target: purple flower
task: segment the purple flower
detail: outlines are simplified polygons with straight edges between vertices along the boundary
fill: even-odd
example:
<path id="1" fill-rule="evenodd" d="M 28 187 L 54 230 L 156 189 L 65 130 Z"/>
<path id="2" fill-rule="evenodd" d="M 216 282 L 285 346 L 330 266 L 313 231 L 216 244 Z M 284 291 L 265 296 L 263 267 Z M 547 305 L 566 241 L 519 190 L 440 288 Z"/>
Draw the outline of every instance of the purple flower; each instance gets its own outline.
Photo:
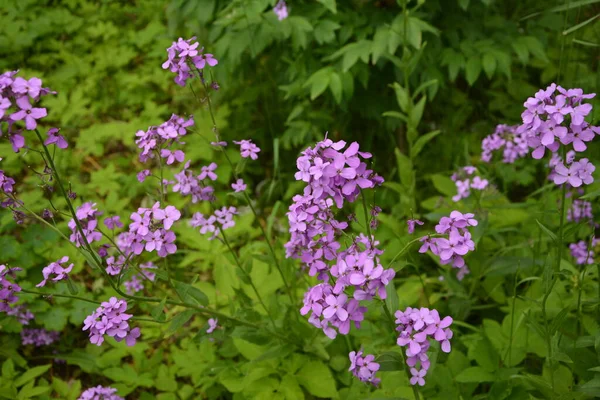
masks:
<path id="1" fill-rule="evenodd" d="M 234 190 L 236 193 L 245 191 L 247 187 L 247 186 L 242 179 L 238 179 L 236 182 L 231 185 Z"/>
<path id="2" fill-rule="evenodd" d="M 14 121 L 25 120 L 25 125 L 27 130 L 34 130 L 37 126 L 37 120 L 47 116 L 47 110 L 44 108 L 34 108 L 30 103 L 28 97 L 21 97 L 16 100 L 17 104 L 21 110 L 11 114 L 10 118 Z"/>
<path id="3" fill-rule="evenodd" d="M 108 229 L 123 228 L 124 225 L 122 223 L 119 216 L 112 216 L 114 217 L 109 217 L 104 219 L 104 223 Z"/>
<path id="4" fill-rule="evenodd" d="M 424 378 L 428 370 L 424 369 L 418 370 L 414 368 L 411 368 L 410 371 L 412 376 L 410 379 L 410 384 L 413 385 L 419 384 L 417 385 L 421 386 L 425 386 L 425 382 Z"/>
<path id="5" fill-rule="evenodd" d="M 207 166 L 203 166 L 201 169 L 201 173 L 197 176 L 199 180 L 209 179 L 213 181 L 217 180 L 217 176 L 214 172 L 217 168 L 217 164 L 214 162 Z"/>
<path id="6" fill-rule="evenodd" d="M 53 331 L 48 331 L 44 329 L 24 329 L 20 332 L 22 345 L 33 345 L 36 347 L 46 346 L 51 344 L 58 340 L 60 335 L 59 332 Z"/>
<path id="7" fill-rule="evenodd" d="M 206 332 L 209 334 L 213 332 L 218 326 L 218 319 L 209 318 L 208 323 L 209 327 Z"/>
<path id="8" fill-rule="evenodd" d="M 407 221 L 408 229 L 408 233 L 410 234 L 414 233 L 415 227 L 415 225 L 420 225 L 421 227 L 425 223 L 417 219 L 410 219 L 408 220 Z"/>
<path id="9" fill-rule="evenodd" d="M 117 391 L 118 390 L 110 387 L 104 387 L 99 385 L 92 388 L 87 389 L 83 392 L 81 394 L 78 400 L 126 400 L 116 394 Z"/>
<path id="10" fill-rule="evenodd" d="M 140 337 L 140 332 L 139 328 L 130 329 L 128 321 L 133 315 L 125 313 L 127 309 L 127 304 L 125 300 L 120 300 L 115 297 L 111 297 L 108 302 L 104 302 L 90 315 L 84 321 L 83 331 L 89 331 L 90 342 L 99 346 L 104 342 L 104 334 L 113 337 L 118 341 L 125 339 L 127 345 L 132 346 L 136 344 L 136 339 Z"/>
<path id="11" fill-rule="evenodd" d="M 16 77 L 12 84 L 12 88 L 13 92 L 20 94 L 28 94 L 32 99 L 36 99 L 39 97 L 42 86 L 42 81 L 38 78 L 34 77 L 28 80 L 26 80 L 20 77 Z"/>
<path id="12" fill-rule="evenodd" d="M 240 153 L 243 158 L 250 158 L 255 161 L 258 157 L 258 153 L 262 150 L 250 140 L 242 140 L 240 141 L 232 141 L 236 144 L 240 145 Z"/>
<path id="13" fill-rule="evenodd" d="M 379 370 L 381 364 L 374 362 L 374 355 L 369 355 L 363 356 L 363 351 L 359 350 L 358 352 L 353 351 L 349 353 L 349 357 L 351 365 L 349 369 L 353 374 L 356 377 L 361 381 L 366 383 L 370 383 L 376 386 L 380 383 L 380 379 L 375 377 L 375 373 Z"/>
<path id="14" fill-rule="evenodd" d="M 288 16 L 288 11 L 286 2 L 283 0 L 279 0 L 275 7 L 274 6 L 273 11 L 276 15 L 279 21 L 281 21 L 287 18 Z"/>
<path id="15" fill-rule="evenodd" d="M 574 163 L 568 168 L 561 163 L 556 166 L 554 170 L 555 174 L 553 179 L 555 184 L 559 185 L 567 182 L 574 187 L 578 187 L 582 185 L 582 180 L 579 176 L 578 172 L 579 168 L 579 164 Z"/>
<path id="16" fill-rule="evenodd" d="M 42 270 L 42 272 L 44 279 L 35 287 L 44 287 L 48 279 L 52 279 L 52 281 L 56 282 L 61 280 L 68 279 L 68 273 L 70 273 L 74 265 L 72 262 L 67 268 L 62 265 L 69 261 L 69 256 L 65 256 L 57 261 L 50 264 Z M 54 277 L 51 276 L 54 275 Z"/>
<path id="17" fill-rule="evenodd" d="M 64 137 L 58 133 L 60 129 L 56 128 L 51 128 L 47 133 L 48 137 L 44 143 L 46 145 L 54 144 L 58 147 L 62 149 L 68 148 L 68 144 Z"/>

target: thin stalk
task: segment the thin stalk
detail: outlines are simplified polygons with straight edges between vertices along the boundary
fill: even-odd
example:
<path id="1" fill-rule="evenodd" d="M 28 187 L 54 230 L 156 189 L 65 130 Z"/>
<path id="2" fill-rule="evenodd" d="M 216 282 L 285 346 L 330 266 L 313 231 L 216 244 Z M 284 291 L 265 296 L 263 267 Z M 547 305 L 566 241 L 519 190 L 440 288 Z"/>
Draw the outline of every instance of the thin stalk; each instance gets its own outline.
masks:
<path id="1" fill-rule="evenodd" d="M 43 292 L 34 291 L 21 288 L 21 293 L 25 293 L 30 294 L 42 296 L 52 297 L 69 298 L 83 301 L 95 304 L 100 304 L 100 302 L 90 299 L 78 296 L 62 294 L 43 293 Z"/>

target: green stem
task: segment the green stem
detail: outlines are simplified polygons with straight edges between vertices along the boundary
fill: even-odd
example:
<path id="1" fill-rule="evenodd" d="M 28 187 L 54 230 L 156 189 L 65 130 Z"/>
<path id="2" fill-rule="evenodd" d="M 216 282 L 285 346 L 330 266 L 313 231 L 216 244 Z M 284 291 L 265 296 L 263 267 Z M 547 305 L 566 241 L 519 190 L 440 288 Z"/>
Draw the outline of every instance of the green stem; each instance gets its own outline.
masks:
<path id="1" fill-rule="evenodd" d="M 43 293 L 43 292 L 34 291 L 21 288 L 21 293 L 25 293 L 30 294 L 42 296 L 52 297 L 69 298 L 83 301 L 95 304 L 100 304 L 100 302 L 90 299 L 78 296 L 62 294 Z"/>

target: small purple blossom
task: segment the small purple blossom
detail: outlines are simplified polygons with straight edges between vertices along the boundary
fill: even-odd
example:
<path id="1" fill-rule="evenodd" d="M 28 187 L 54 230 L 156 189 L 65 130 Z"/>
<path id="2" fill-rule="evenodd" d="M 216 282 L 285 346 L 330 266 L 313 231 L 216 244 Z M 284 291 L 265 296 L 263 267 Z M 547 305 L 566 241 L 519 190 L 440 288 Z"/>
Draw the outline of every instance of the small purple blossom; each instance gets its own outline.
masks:
<path id="1" fill-rule="evenodd" d="M 218 319 L 216 319 L 210 318 L 208 321 L 209 328 L 207 329 L 206 333 L 211 334 L 218 326 Z"/>
<path id="2" fill-rule="evenodd" d="M 238 179 L 236 182 L 231 185 L 234 190 L 236 193 L 245 191 L 247 187 L 248 186 L 244 183 L 243 179 Z"/>
<path id="3" fill-rule="evenodd" d="M 117 391 L 118 390 L 110 387 L 105 387 L 98 385 L 97 387 L 89 388 L 82 392 L 78 400 L 126 400 L 122 397 L 121 397 L 116 394 Z"/>
<path id="4" fill-rule="evenodd" d="M 374 386 L 377 386 L 381 380 L 375 377 L 375 373 L 379 370 L 380 364 L 374 361 L 375 357 L 372 355 L 363 356 L 363 351 L 359 350 L 358 352 L 353 351 L 349 353 L 349 357 L 351 365 L 349 369 L 353 374 L 356 377 L 361 381 L 366 383 L 370 383 Z"/>
<path id="5" fill-rule="evenodd" d="M 255 161 L 258 157 L 258 153 L 262 150 L 250 140 L 242 140 L 240 141 L 232 141 L 236 144 L 240 145 L 240 153 L 243 158 L 250 158 Z"/>
<path id="6" fill-rule="evenodd" d="M 275 7 L 274 6 L 273 11 L 277 17 L 280 22 L 288 17 L 288 10 L 286 2 L 283 0 L 279 0 Z"/>
<path id="7" fill-rule="evenodd" d="M 408 221 L 407 219 L 408 232 L 409 234 L 413 234 L 415 230 L 416 225 L 422 226 L 425 223 L 417 219 L 409 219 Z"/>
<path id="8" fill-rule="evenodd" d="M 40 283 L 35 286 L 38 287 L 42 287 L 46 285 L 48 278 L 55 282 L 68 279 L 68 275 L 71 271 L 74 265 L 73 263 L 66 267 L 62 264 L 66 264 L 69 260 L 69 256 L 65 256 L 55 262 L 51 263 L 46 267 L 42 271 L 44 279 Z"/>

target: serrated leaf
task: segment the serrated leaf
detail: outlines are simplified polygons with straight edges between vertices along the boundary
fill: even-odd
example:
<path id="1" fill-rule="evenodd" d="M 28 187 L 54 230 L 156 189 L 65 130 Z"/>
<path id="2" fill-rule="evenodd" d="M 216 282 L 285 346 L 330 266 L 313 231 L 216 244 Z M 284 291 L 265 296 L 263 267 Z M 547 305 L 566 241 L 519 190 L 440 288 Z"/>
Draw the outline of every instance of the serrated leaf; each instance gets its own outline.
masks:
<path id="1" fill-rule="evenodd" d="M 482 63 L 483 69 L 488 79 L 492 78 L 496 69 L 496 60 L 494 56 L 490 53 L 485 53 L 482 59 Z"/>
<path id="2" fill-rule="evenodd" d="M 197 311 L 188 309 L 176 315 L 172 320 L 165 334 L 165 335 L 169 336 L 177 331 L 186 323 L 193 317 L 196 312 Z"/>
<path id="3" fill-rule="evenodd" d="M 194 286 L 178 281 L 173 281 L 175 289 L 180 297 L 186 302 L 192 301 L 204 306 L 208 305 L 209 301 L 208 297 L 199 289 Z"/>
<path id="4" fill-rule="evenodd" d="M 337 104 L 340 104 L 342 100 L 342 83 L 340 77 L 337 73 L 332 71 L 330 75 L 329 88 L 332 93 Z"/>
<path id="5" fill-rule="evenodd" d="M 334 379 L 330 369 L 323 363 L 319 361 L 308 361 L 298 372 L 296 377 L 301 385 L 304 386 L 309 393 L 315 396 L 323 398 L 337 398 L 337 391 Z"/>
<path id="6" fill-rule="evenodd" d="M 164 309 L 167 299 L 167 297 L 164 297 L 160 303 L 152 308 L 150 312 L 151 316 L 157 321 L 162 322 L 166 320 Z"/>
<path id="7" fill-rule="evenodd" d="M 466 79 L 469 85 L 471 86 L 475 83 L 478 78 L 480 74 L 482 69 L 481 60 L 479 56 L 475 55 L 470 57 L 467 61 L 466 66 Z"/>

